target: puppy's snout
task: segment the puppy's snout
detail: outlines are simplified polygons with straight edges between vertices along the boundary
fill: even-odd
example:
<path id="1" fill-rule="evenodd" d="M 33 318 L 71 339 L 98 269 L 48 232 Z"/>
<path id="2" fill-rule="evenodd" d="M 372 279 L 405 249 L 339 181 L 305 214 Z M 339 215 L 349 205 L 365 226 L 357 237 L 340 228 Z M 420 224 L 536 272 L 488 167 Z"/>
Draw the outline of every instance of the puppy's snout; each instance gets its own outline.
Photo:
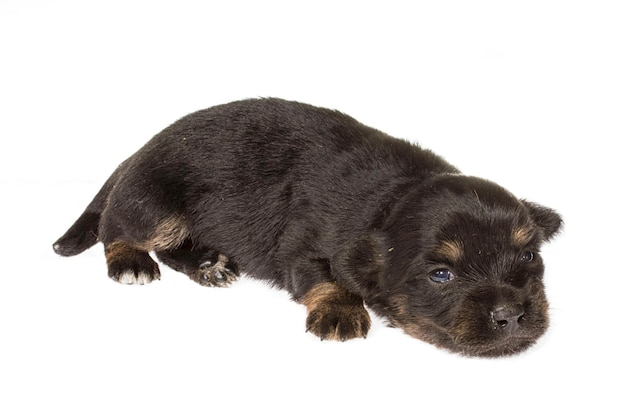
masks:
<path id="1" fill-rule="evenodd" d="M 512 334 L 516 332 L 522 322 L 523 322 L 525 313 L 523 307 L 519 304 L 515 304 L 513 305 L 504 305 L 496 307 L 491 314 L 496 327 L 508 334 Z"/>

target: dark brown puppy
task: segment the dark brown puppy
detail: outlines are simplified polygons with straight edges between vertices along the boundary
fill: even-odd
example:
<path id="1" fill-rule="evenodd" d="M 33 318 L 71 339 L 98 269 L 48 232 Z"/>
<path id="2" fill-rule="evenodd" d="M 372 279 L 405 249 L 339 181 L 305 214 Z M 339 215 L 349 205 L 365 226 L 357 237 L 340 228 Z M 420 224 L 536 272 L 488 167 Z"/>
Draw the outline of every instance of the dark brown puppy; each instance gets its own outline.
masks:
<path id="1" fill-rule="evenodd" d="M 519 199 L 492 182 L 464 175 L 435 154 L 366 126 L 337 111 L 276 99 L 238 101 L 194 113 L 169 126 L 118 167 L 76 223 L 53 246 L 58 255 L 76 255 L 99 241 L 103 242 L 110 276 L 121 283 L 145 284 L 159 278 L 159 268 L 148 254 L 153 250 L 161 261 L 203 285 L 226 286 L 237 277 L 239 270 L 285 289 L 308 308 L 307 329 L 322 338 L 342 340 L 366 336 L 371 322 L 363 303 L 394 325 L 415 337 L 456 352 L 478 356 L 498 356 L 516 353 L 532 345 L 548 326 L 547 303 L 542 282 L 544 267 L 538 252 L 541 245 L 558 231 L 562 221 L 554 211 Z"/>

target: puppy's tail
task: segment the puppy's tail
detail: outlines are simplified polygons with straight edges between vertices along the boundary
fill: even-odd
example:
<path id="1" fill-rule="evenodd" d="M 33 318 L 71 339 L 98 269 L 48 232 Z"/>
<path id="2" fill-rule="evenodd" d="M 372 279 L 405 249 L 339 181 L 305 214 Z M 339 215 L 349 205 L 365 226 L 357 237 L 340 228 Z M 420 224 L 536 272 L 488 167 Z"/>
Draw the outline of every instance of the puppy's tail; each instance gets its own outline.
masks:
<path id="1" fill-rule="evenodd" d="M 98 233 L 101 215 L 106 206 L 109 195 L 117 183 L 120 176 L 127 162 L 123 162 L 105 183 L 82 214 L 62 237 L 57 240 L 53 245 L 53 250 L 58 254 L 62 256 L 73 256 L 82 252 L 96 244 L 99 240 L 99 235 Z"/>

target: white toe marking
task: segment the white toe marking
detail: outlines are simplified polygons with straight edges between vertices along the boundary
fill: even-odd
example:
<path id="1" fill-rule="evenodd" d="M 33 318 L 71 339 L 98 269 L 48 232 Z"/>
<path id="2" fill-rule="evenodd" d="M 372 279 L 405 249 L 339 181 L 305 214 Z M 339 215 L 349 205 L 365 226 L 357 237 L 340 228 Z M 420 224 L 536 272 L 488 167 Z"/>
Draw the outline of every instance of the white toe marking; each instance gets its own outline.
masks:
<path id="1" fill-rule="evenodd" d="M 132 271 L 126 271 L 119 277 L 118 282 L 123 284 L 136 285 L 144 285 L 152 282 L 152 278 L 145 274 L 140 272 L 137 277 Z"/>

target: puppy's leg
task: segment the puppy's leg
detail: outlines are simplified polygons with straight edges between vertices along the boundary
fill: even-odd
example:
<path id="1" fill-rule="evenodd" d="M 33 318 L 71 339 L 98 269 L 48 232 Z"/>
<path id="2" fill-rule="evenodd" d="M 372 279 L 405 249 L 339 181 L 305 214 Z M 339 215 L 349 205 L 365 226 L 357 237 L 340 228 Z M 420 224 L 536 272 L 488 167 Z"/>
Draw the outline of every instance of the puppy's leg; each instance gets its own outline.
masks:
<path id="1" fill-rule="evenodd" d="M 369 315 L 364 307 L 362 299 L 334 282 L 322 282 L 313 286 L 299 301 L 307 307 L 308 313 L 306 323 L 307 330 L 318 336 L 323 340 L 327 339 L 344 341 L 348 339 L 360 337 L 365 338 L 370 328 L 371 323 Z"/>
<path id="2" fill-rule="evenodd" d="M 222 253 L 217 251 L 196 247 L 191 240 L 188 239 L 175 249 L 164 250 L 156 252 L 157 257 L 164 263 L 174 269 L 185 274 L 200 285 L 207 286 L 226 287 L 236 280 L 239 273 L 238 265 Z"/>

